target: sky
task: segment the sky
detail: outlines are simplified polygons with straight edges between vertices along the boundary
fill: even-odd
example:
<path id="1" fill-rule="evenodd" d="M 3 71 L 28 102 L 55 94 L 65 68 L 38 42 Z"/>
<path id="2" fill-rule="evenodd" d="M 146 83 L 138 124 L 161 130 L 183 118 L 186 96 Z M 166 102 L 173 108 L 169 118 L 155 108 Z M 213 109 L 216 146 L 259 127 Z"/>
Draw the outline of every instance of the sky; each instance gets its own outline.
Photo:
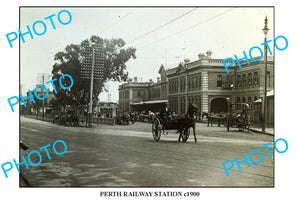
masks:
<path id="1" fill-rule="evenodd" d="M 158 71 L 161 64 L 172 65 L 176 66 L 187 57 L 192 61 L 197 60 L 199 53 L 204 53 L 208 50 L 212 50 L 212 58 L 222 59 L 237 56 L 242 57 L 243 51 L 248 53 L 252 46 L 260 46 L 264 39 L 264 34 L 262 30 L 264 26 L 264 20 L 267 14 L 269 31 L 268 39 L 274 40 L 273 29 L 273 7 L 249 7 L 243 8 L 219 7 L 172 7 L 142 7 L 134 8 L 130 7 L 98 8 L 89 7 L 83 8 L 78 7 L 66 8 L 42 8 L 36 7 L 32 8 L 22 7 L 20 14 L 20 28 L 22 32 L 26 32 L 26 25 L 32 26 L 34 22 L 54 14 L 53 20 L 56 27 L 54 31 L 49 21 L 45 21 L 47 32 L 41 36 L 34 35 L 32 40 L 29 35 L 25 36 L 25 43 L 20 42 L 20 82 L 23 93 L 39 84 L 38 79 L 39 73 L 50 74 L 54 63 L 54 55 L 65 48 L 69 43 L 77 44 L 93 35 L 97 35 L 103 38 L 122 38 L 126 43 L 126 47 L 135 47 L 137 59 L 129 61 L 126 65 L 130 78 L 137 77 L 139 81 L 147 81 L 159 77 Z M 99 95 L 100 101 L 106 101 L 110 95 L 112 101 L 117 102 L 119 82 L 108 82 L 109 95 L 105 92 Z M 60 24 L 57 19 L 57 14 L 64 9 L 68 10 L 72 16 L 72 21 L 67 25 Z M 62 17 L 63 22 L 69 19 L 64 13 Z M 40 25 L 36 25 L 36 30 L 41 33 Z"/>

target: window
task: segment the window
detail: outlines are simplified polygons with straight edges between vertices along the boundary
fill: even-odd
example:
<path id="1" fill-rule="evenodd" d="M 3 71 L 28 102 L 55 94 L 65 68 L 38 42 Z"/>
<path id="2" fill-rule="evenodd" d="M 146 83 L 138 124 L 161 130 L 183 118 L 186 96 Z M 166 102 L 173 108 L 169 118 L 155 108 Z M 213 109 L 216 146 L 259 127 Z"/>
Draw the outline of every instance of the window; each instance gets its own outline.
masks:
<path id="1" fill-rule="evenodd" d="M 239 74 L 237 77 L 237 87 L 241 87 L 241 76 Z"/>
<path id="2" fill-rule="evenodd" d="M 180 113 L 185 113 L 185 97 L 181 97 L 180 100 Z"/>
<path id="3" fill-rule="evenodd" d="M 194 86 L 195 81 L 194 80 L 194 76 L 192 76 L 191 83 L 191 90 L 194 90 L 195 84 Z"/>
<path id="4" fill-rule="evenodd" d="M 237 102 L 236 100 L 237 103 L 237 107 L 235 108 L 239 110 L 240 108 L 240 104 L 239 104 L 241 101 L 240 97 L 237 97 Z"/>
<path id="5" fill-rule="evenodd" d="M 222 75 L 217 75 L 217 87 L 222 87 Z"/>
<path id="6" fill-rule="evenodd" d="M 252 86 L 252 79 L 253 81 L 252 77 L 252 73 L 249 73 L 248 76 L 248 86 Z"/>
<path id="7" fill-rule="evenodd" d="M 173 79 L 169 81 L 169 93 L 172 94 L 179 92 L 178 91 L 178 83 L 177 79 Z"/>
<path id="8" fill-rule="evenodd" d="M 173 98 L 169 100 L 170 104 L 170 107 L 171 111 L 175 112 L 177 114 L 178 113 L 177 98 Z"/>
<path id="9" fill-rule="evenodd" d="M 247 82 L 246 75 L 247 74 L 243 74 L 242 77 L 242 86 L 245 87 L 246 85 L 246 80 Z"/>
<path id="10" fill-rule="evenodd" d="M 232 80 L 232 76 L 231 74 L 224 76 L 226 78 L 224 79 L 222 85 L 223 83 L 222 88 L 229 89 L 231 88 Z"/>
<path id="11" fill-rule="evenodd" d="M 199 80 L 199 85 L 198 83 L 200 89 L 201 87 L 201 75 L 199 75 L 198 82 Z"/>
<path id="12" fill-rule="evenodd" d="M 181 92 L 185 91 L 185 77 L 180 77 L 180 90 Z"/>
<path id="13" fill-rule="evenodd" d="M 252 99 L 249 95 L 248 99 L 248 103 L 250 108 L 250 110 L 252 110 L 252 106 L 253 102 L 252 104 Z"/>
<path id="14" fill-rule="evenodd" d="M 254 73 L 253 81 L 253 85 L 259 85 L 259 77 L 257 72 Z"/>

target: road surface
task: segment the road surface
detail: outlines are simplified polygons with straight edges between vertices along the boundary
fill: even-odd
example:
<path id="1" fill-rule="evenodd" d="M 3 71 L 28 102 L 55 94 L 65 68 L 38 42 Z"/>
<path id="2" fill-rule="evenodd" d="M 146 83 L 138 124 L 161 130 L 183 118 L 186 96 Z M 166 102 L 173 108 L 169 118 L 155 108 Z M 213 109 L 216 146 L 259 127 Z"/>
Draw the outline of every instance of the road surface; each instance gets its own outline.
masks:
<path id="1" fill-rule="evenodd" d="M 175 131 L 171 131 L 166 135 L 162 135 L 160 142 L 153 142 L 151 130 L 151 124 L 140 122 L 126 126 L 95 125 L 91 128 L 79 127 L 66 127 L 21 116 L 20 129 L 20 137 L 29 147 L 27 151 L 21 150 L 21 155 L 27 156 L 32 150 L 39 150 L 42 156 L 42 162 L 37 166 L 29 165 L 29 169 L 21 165 L 22 175 L 27 181 L 20 181 L 20 186 L 47 187 L 152 187 L 219 187 L 223 186 L 228 187 L 241 186 L 245 187 L 254 186 L 273 186 L 273 162 L 274 158 L 270 158 L 266 149 L 261 149 L 261 146 L 273 141 L 273 137 L 256 133 L 241 132 L 234 128 L 228 133 L 225 127 L 206 127 L 206 124 L 197 123 L 197 136 L 198 142 L 194 143 L 192 133 L 187 143 L 177 142 L 178 136 Z M 249 169 L 245 163 L 240 164 L 242 171 L 239 171 L 236 165 L 229 172 L 229 176 L 227 176 L 221 163 L 236 158 L 242 162 L 244 152 L 247 156 L 252 149 L 260 149 L 264 155 L 263 161 L 259 164 L 255 165 L 250 162 Z M 52 145 L 56 140 L 64 140 L 67 145 L 67 152 L 62 155 L 56 155 L 53 150 Z M 39 149 L 48 144 L 52 144 L 48 148 L 51 159 L 50 161 L 45 151 Z M 37 163 L 39 159 L 37 154 L 31 154 L 32 163 Z M 57 151 L 61 153 L 64 149 L 61 143 L 56 145 Z M 256 152 L 252 156 L 254 161 L 259 161 L 260 157 Z M 273 154 L 273 145 L 269 147 Z"/>

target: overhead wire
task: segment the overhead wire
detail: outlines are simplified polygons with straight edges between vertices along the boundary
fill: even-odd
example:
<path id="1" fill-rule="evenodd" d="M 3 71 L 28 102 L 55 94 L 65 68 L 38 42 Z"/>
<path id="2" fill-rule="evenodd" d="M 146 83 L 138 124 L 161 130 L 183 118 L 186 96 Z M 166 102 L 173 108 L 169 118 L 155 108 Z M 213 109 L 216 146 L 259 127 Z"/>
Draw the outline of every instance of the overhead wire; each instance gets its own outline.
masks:
<path id="1" fill-rule="evenodd" d="M 160 42 L 175 36 L 184 32 L 198 26 L 214 19 L 231 11 L 237 7 L 234 7 L 224 12 L 218 14 L 214 16 L 204 20 L 189 27 L 179 31 L 175 33 L 161 39 L 155 41 L 146 45 L 142 46 L 136 49 L 138 49 L 139 50 L 152 45 Z"/>
<path id="2" fill-rule="evenodd" d="M 131 43 L 150 34 L 170 24 L 187 15 L 192 12 L 196 10 L 198 8 L 194 8 L 177 17 L 176 18 L 169 21 L 149 31 L 148 32 L 141 35 L 127 42 L 127 44 Z"/>

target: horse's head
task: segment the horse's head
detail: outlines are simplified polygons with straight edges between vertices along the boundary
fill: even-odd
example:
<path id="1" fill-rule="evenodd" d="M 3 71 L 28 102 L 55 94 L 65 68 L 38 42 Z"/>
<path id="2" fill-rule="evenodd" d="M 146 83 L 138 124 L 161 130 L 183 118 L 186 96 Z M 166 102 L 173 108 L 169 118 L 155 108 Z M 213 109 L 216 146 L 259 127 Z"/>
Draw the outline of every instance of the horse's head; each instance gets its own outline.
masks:
<path id="1" fill-rule="evenodd" d="M 198 108 L 196 104 L 195 103 L 191 103 L 188 108 L 187 113 L 190 118 L 193 118 L 195 114 L 198 110 Z"/>
<path id="2" fill-rule="evenodd" d="M 203 111 L 201 114 L 202 118 L 202 120 L 204 116 L 208 117 L 208 113 Z"/>

